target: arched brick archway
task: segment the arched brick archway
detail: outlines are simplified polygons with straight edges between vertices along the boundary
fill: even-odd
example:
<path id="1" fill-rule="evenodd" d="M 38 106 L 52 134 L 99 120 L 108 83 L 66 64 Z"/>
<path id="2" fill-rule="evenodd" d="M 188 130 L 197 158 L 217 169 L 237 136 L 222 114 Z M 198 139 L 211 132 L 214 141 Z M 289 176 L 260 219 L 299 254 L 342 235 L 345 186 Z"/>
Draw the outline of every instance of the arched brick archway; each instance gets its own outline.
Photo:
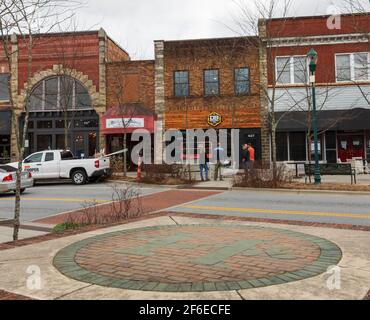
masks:
<path id="1" fill-rule="evenodd" d="M 81 72 L 74 69 L 65 68 L 63 65 L 54 65 L 52 69 L 44 70 L 34 74 L 34 76 L 30 79 L 28 83 L 24 84 L 24 88 L 21 92 L 20 97 L 20 108 L 23 112 L 25 108 L 24 102 L 25 102 L 27 96 L 39 82 L 47 78 L 55 76 L 68 76 L 80 82 L 87 90 L 91 98 L 92 106 L 97 113 L 101 113 L 105 111 L 101 110 L 101 104 L 99 100 L 100 97 L 92 80 L 89 79 L 89 77 Z"/>

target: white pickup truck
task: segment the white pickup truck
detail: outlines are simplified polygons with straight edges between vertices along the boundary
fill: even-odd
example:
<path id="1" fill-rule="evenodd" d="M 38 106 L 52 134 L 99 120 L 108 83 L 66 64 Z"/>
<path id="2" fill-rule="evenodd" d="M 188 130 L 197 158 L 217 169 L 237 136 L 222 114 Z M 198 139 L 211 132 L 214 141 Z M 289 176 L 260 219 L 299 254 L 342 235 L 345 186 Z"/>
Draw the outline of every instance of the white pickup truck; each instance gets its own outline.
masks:
<path id="1" fill-rule="evenodd" d="M 65 150 L 48 150 L 40 152 L 29 155 L 23 162 L 23 169 L 26 171 L 31 172 L 34 179 L 36 181 L 52 179 L 72 179 L 73 183 L 77 185 L 81 185 L 86 183 L 95 181 L 100 178 L 108 175 L 110 170 L 110 159 L 107 157 L 103 157 L 92 159 L 75 159 L 71 151 Z M 17 163 L 10 163 L 9 166 L 17 167 Z"/>

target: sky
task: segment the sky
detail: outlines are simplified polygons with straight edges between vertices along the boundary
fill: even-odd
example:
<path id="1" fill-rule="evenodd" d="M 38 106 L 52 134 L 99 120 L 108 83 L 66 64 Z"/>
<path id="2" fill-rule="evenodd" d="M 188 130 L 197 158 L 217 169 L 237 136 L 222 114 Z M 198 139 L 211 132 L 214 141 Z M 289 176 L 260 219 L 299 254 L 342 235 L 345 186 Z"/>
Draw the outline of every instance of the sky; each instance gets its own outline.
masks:
<path id="1" fill-rule="evenodd" d="M 153 40 L 173 40 L 238 36 L 238 30 L 235 21 L 240 13 L 240 9 L 235 1 L 243 1 L 248 8 L 254 0 L 121 0 L 85 0 L 84 6 L 77 10 L 76 17 L 78 29 L 83 30 L 95 30 L 101 27 L 105 29 L 110 37 L 130 53 L 131 59 L 152 59 L 154 55 Z M 306 15 L 327 14 L 339 0 L 292 0 L 293 4 L 290 15 Z"/>

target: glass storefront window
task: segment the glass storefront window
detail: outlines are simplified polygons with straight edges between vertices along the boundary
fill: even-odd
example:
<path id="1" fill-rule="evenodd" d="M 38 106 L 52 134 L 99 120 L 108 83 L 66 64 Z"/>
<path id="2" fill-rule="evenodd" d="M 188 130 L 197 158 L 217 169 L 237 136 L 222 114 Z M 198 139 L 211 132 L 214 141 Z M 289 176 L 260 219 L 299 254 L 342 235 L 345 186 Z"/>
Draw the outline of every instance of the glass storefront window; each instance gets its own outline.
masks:
<path id="1" fill-rule="evenodd" d="M 53 125 L 51 120 L 46 120 L 48 121 L 38 121 L 37 124 L 37 129 L 50 129 L 54 126 Z"/>
<path id="2" fill-rule="evenodd" d="M 288 146 L 287 133 L 283 132 L 284 133 L 277 133 L 276 136 L 276 145 L 277 151 L 276 149 L 277 157 L 277 161 L 288 161 Z"/>
<path id="3" fill-rule="evenodd" d="M 290 160 L 293 161 L 306 161 L 307 156 L 306 155 L 306 133 L 304 132 L 292 132 L 294 133 L 290 133 Z"/>

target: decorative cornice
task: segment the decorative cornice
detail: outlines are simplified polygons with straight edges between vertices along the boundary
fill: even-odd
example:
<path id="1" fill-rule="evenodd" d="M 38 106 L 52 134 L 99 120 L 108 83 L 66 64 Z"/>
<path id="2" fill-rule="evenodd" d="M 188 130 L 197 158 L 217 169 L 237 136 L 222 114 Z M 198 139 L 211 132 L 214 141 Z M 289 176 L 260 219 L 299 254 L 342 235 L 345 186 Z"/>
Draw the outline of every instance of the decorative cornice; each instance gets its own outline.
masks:
<path id="1" fill-rule="evenodd" d="M 287 47 L 296 46 L 319 45 L 327 45 L 349 43 L 364 43 L 370 41 L 370 33 L 357 33 L 355 34 L 349 34 L 327 35 L 314 36 L 298 37 L 285 37 L 268 39 L 266 38 L 262 38 L 262 41 L 271 47 Z"/>

